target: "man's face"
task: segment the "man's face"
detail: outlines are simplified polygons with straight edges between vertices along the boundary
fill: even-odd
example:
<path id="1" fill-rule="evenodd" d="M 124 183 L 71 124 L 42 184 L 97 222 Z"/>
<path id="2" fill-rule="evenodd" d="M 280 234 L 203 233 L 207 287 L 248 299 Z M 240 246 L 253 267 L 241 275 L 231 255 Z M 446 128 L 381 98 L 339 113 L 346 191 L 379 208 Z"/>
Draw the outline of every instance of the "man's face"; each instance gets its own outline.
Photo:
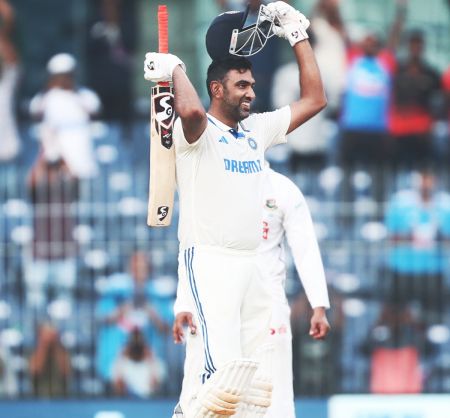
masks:
<path id="1" fill-rule="evenodd" d="M 423 196 L 427 197 L 431 196 L 435 188 L 435 176 L 429 173 L 423 173 L 421 177 L 420 185 L 421 191 Z"/>
<path id="2" fill-rule="evenodd" d="M 423 39 L 418 38 L 414 38 L 409 41 L 409 54 L 411 58 L 416 59 L 420 58 L 423 54 L 424 47 L 424 43 Z"/>
<path id="3" fill-rule="evenodd" d="M 72 73 L 65 73 L 61 74 L 56 74 L 51 76 L 49 80 L 49 88 L 53 88 L 55 87 L 67 90 L 73 90 L 75 85 L 74 76 Z"/>
<path id="4" fill-rule="evenodd" d="M 370 56 L 372 57 L 377 55 L 380 49 L 380 42 L 377 36 L 373 34 L 369 34 L 367 35 L 366 35 L 362 42 L 362 47 L 363 51 L 366 56 Z"/>
<path id="5" fill-rule="evenodd" d="M 136 252 L 131 256 L 130 263 L 130 270 L 131 274 L 135 281 L 135 282 L 142 283 L 146 282 L 149 276 L 150 272 L 150 268 L 148 260 L 146 255 L 142 252 Z"/>
<path id="6" fill-rule="evenodd" d="M 228 114 L 233 120 L 240 121 L 246 118 L 250 115 L 251 102 L 255 99 L 254 87 L 255 81 L 250 70 L 245 70 L 241 72 L 237 70 L 230 70 L 226 76 L 222 84 L 223 88 L 222 103 L 224 112 Z"/>

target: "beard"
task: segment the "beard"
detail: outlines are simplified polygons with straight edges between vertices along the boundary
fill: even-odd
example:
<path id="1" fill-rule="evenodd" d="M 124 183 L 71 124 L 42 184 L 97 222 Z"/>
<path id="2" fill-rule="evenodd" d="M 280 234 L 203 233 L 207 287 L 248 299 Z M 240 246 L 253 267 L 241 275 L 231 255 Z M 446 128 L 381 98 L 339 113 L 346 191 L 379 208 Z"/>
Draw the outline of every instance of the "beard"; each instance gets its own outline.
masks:
<path id="1" fill-rule="evenodd" d="M 246 110 L 242 108 L 242 103 L 248 101 L 243 98 L 236 100 L 231 99 L 225 89 L 225 93 L 223 100 L 223 111 L 232 119 L 239 122 L 247 118 L 250 114 L 250 109 Z"/>

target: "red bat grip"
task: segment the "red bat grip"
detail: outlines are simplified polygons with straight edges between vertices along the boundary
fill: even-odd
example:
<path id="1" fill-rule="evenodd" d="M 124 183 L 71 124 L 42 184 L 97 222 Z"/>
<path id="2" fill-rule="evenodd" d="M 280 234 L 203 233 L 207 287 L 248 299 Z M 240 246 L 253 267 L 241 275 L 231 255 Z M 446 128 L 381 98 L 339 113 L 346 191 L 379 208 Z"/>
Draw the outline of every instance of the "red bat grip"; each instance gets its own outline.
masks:
<path id="1" fill-rule="evenodd" d="M 159 43 L 158 47 L 160 53 L 168 53 L 168 13 L 166 5 L 158 5 L 158 43 Z M 170 86 L 169 82 L 160 82 L 159 85 L 164 86 Z"/>
<path id="2" fill-rule="evenodd" d="M 166 5 L 158 5 L 158 29 L 159 53 L 168 53 L 168 13 Z"/>

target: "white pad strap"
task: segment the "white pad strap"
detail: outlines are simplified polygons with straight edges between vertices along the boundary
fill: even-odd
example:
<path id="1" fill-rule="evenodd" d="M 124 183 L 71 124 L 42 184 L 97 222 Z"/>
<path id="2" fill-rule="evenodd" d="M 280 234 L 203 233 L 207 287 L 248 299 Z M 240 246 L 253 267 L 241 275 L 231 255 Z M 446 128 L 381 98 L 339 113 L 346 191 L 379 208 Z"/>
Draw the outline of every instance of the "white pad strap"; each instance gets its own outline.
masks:
<path id="1" fill-rule="evenodd" d="M 185 418 L 220 418 L 235 415 L 247 389 L 253 379 L 258 366 L 258 362 L 247 359 L 238 359 L 228 363 L 212 375 L 210 379 L 202 386 L 196 399 L 185 414 Z"/>

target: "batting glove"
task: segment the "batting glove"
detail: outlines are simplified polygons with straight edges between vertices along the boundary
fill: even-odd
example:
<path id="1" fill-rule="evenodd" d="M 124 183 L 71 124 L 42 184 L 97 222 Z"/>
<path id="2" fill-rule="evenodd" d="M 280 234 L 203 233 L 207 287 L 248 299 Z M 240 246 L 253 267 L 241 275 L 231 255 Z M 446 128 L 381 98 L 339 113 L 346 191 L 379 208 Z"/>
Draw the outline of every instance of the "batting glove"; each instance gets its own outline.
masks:
<path id="1" fill-rule="evenodd" d="M 185 64 L 176 56 L 171 54 L 166 53 L 162 53 L 150 52 L 145 55 L 144 68 L 144 78 L 149 81 L 156 82 L 164 82 L 171 81 L 172 79 L 174 69 L 179 65 L 185 72 L 186 70 Z"/>
<path id="2" fill-rule="evenodd" d="M 277 1 L 267 5 L 267 7 L 275 18 L 275 24 L 273 28 L 275 35 L 288 40 L 292 46 L 301 41 L 309 38 L 309 37 L 306 31 L 310 24 L 310 21 L 301 13 L 288 4 L 283 1 Z"/>

